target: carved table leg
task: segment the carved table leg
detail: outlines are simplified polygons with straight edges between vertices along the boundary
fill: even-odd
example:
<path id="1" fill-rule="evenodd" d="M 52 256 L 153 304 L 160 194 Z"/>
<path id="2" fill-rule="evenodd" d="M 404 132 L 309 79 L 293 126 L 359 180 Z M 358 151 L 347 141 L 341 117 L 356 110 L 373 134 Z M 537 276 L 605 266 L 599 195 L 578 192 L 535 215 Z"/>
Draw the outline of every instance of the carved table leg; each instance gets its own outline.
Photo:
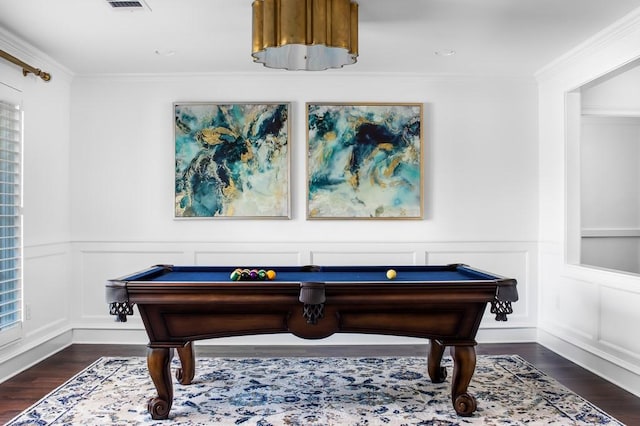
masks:
<path id="1" fill-rule="evenodd" d="M 167 419 L 173 402 L 173 391 L 170 367 L 170 363 L 173 356 L 173 349 L 167 348 L 149 348 L 147 354 L 147 362 L 150 375 L 158 393 L 158 396 L 149 400 L 148 405 L 148 410 L 151 415 L 152 419 L 157 420 Z"/>
<path id="2" fill-rule="evenodd" d="M 451 348 L 454 364 L 452 380 L 452 391 L 451 393 L 453 405 L 458 415 L 465 416 L 471 416 L 476 409 L 477 405 L 475 398 L 471 395 L 467 393 L 467 389 L 475 370 L 476 362 L 476 354 L 474 346 L 455 346 Z"/>
<path id="3" fill-rule="evenodd" d="M 428 359 L 428 372 L 432 382 L 435 383 L 442 383 L 446 379 L 447 375 L 446 368 L 441 366 L 441 362 L 443 355 L 445 347 L 442 343 L 434 339 L 430 339 L 430 349 Z"/>
<path id="4" fill-rule="evenodd" d="M 184 347 L 177 348 L 177 350 L 181 364 L 181 367 L 176 370 L 176 377 L 179 382 L 184 385 L 191 384 L 195 374 L 195 353 L 192 342 L 188 342 Z"/>

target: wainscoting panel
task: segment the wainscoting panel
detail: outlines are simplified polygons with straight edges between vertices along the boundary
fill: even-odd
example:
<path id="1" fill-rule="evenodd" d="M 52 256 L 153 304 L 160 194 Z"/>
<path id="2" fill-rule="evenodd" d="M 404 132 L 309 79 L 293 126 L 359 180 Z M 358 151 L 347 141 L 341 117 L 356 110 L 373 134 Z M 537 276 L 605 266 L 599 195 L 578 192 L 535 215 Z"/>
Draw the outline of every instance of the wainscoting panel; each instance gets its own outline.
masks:
<path id="1" fill-rule="evenodd" d="M 617 353 L 622 357 L 630 359 L 640 366 L 640 328 L 636 326 L 638 319 L 638 308 L 640 305 L 640 293 L 602 286 L 600 299 L 601 303 L 599 321 L 599 325 L 600 339 L 601 343 Z"/>
<path id="2" fill-rule="evenodd" d="M 481 325 L 482 333 L 492 341 L 531 341 L 535 340 L 535 284 L 536 244 L 531 242 L 485 243 L 389 243 L 385 242 L 339 243 L 241 243 L 226 242 L 166 243 L 121 243 L 84 242 L 73 244 L 74 262 L 74 285 L 80 297 L 73 331 L 84 342 L 109 342 L 121 331 L 123 335 L 132 336 L 131 332 L 142 329 L 137 313 L 126 323 L 115 323 L 110 315 L 103 295 L 106 281 L 158 264 L 249 266 L 253 265 L 276 266 L 316 264 L 321 265 L 423 265 L 429 259 L 429 264 L 448 263 L 467 263 L 474 267 L 518 279 L 520 299 L 514 307 L 516 312 L 505 322 L 497 323 L 489 313 Z M 240 344 L 292 344 L 291 335 L 268 336 L 248 336 L 233 341 Z M 352 337 L 338 336 L 314 342 L 318 344 L 356 344 L 370 341 L 375 336 L 357 336 Z M 387 336 L 389 343 L 407 343 L 407 339 Z"/>
<path id="3" fill-rule="evenodd" d="M 413 265 L 422 263 L 416 261 L 417 253 L 412 251 L 402 252 L 391 252 L 384 250 L 381 246 L 380 251 L 363 251 L 365 252 L 341 251 L 337 250 L 333 251 L 313 251 L 311 254 L 312 260 L 311 264 L 322 265 Z"/>
<path id="4" fill-rule="evenodd" d="M 71 322 L 71 311 L 73 307 L 69 295 L 72 291 L 72 284 L 70 278 L 70 246 L 65 243 L 58 243 L 33 246 L 25 246 L 24 251 L 23 295 L 24 305 L 24 313 L 23 336 L 25 342 L 36 341 L 51 334 L 55 334 L 61 330 L 67 330 Z"/>
<path id="5" fill-rule="evenodd" d="M 567 279 L 558 283 L 552 309 L 554 310 L 559 321 L 557 326 L 564 329 L 571 334 L 579 338 L 588 342 L 596 341 L 598 334 L 597 326 L 600 313 L 599 304 L 599 289 L 597 285 L 586 281 L 571 279 Z"/>
<path id="6" fill-rule="evenodd" d="M 231 248 L 219 251 L 197 251 L 195 254 L 195 265 L 220 265 L 238 267 L 267 266 L 273 266 L 296 265 L 301 264 L 301 253 L 293 250 L 289 251 L 283 250 L 266 251 L 268 248 L 260 249 L 253 247 L 240 250 L 236 247 Z"/>
<path id="7" fill-rule="evenodd" d="M 75 268 L 78 277 L 77 288 L 80 299 L 78 305 L 80 322 L 93 322 L 107 320 L 114 321 L 108 314 L 108 306 L 105 300 L 105 285 L 107 280 L 121 277 L 147 268 L 159 264 L 192 264 L 192 255 L 184 251 L 163 251 L 160 244 L 156 251 L 143 248 L 138 251 L 128 246 L 119 250 L 115 247 L 104 247 L 104 249 L 80 250 L 78 254 L 79 263 Z"/>
<path id="8" fill-rule="evenodd" d="M 528 321 L 535 317 L 536 309 L 535 301 L 537 293 L 535 289 L 537 266 L 535 253 L 533 256 L 531 250 L 513 247 L 507 250 L 504 246 L 485 247 L 473 245 L 462 245 L 457 248 L 433 248 L 427 253 L 428 264 L 464 263 L 478 269 L 484 270 L 507 277 L 516 279 L 519 297 L 519 301 L 513 304 L 514 314 L 510 316 L 508 321 Z M 487 308 L 485 317 L 493 317 Z M 485 324 L 492 324 L 485 319 Z"/>

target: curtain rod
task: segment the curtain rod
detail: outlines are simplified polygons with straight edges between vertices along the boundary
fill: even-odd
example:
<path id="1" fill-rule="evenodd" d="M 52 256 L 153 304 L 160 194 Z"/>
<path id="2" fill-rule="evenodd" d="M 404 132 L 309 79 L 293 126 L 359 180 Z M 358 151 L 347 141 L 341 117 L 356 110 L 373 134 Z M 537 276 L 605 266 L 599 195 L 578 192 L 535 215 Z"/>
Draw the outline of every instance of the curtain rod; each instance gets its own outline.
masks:
<path id="1" fill-rule="evenodd" d="M 26 63 L 4 51 L 0 49 L 0 57 L 23 68 L 23 75 L 26 77 L 28 73 L 32 73 L 39 77 L 43 80 L 48 82 L 51 78 L 50 74 L 32 66 Z"/>

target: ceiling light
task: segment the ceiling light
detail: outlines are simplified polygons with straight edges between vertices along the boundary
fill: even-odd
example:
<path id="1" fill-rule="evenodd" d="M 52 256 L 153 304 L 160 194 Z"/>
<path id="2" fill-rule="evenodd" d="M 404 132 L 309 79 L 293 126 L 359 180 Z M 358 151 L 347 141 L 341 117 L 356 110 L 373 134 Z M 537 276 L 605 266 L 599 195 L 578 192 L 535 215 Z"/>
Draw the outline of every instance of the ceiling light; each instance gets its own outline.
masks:
<path id="1" fill-rule="evenodd" d="M 447 57 L 448 56 L 453 56 L 457 53 L 453 50 L 443 49 L 445 50 L 439 50 L 434 52 L 436 55 L 441 56 Z"/>
<path id="2" fill-rule="evenodd" d="M 168 57 L 175 55 L 176 52 L 174 50 L 168 49 L 159 49 L 155 50 L 156 55 Z"/>
<path id="3" fill-rule="evenodd" d="M 330 68 L 337 68 L 356 63 L 358 55 L 358 3 L 348 0 L 253 0 L 253 43 L 252 54 L 254 62 L 262 63 L 265 67 L 292 70 L 324 70 Z"/>

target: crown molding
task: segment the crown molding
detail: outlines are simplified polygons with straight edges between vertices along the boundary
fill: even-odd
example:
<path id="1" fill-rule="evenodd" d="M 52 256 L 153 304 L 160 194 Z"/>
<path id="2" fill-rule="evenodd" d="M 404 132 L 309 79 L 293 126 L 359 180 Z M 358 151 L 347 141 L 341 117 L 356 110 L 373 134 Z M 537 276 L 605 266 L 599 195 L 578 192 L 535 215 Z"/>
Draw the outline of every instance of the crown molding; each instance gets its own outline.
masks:
<path id="1" fill-rule="evenodd" d="M 116 81 L 149 83 L 158 82 L 208 81 L 215 79 L 244 80 L 249 79 L 282 80 L 286 81 L 311 79 L 315 82 L 326 80 L 330 81 L 343 80 L 384 79 L 407 79 L 429 83 L 456 83 L 493 82 L 497 84 L 514 83 L 528 83 L 535 85 L 536 81 L 532 75 L 458 74 L 403 73 L 384 72 L 370 73 L 361 72 L 337 73 L 329 72 L 321 75 L 317 73 L 289 71 L 285 73 L 233 72 L 205 72 L 199 73 L 187 72 L 165 73 L 110 73 L 76 74 L 75 81 Z"/>
<path id="2" fill-rule="evenodd" d="M 17 57 L 23 61 L 31 64 L 36 67 L 44 70 L 52 75 L 52 81 L 57 80 L 71 82 L 75 75 L 72 71 L 49 56 L 45 53 L 1 27 L 0 28 L 0 49 L 7 51 L 10 54 Z"/>
<path id="3" fill-rule="evenodd" d="M 625 16 L 543 67 L 534 74 L 535 79 L 540 83 L 550 80 L 582 63 L 592 61 L 593 57 L 605 54 L 621 56 L 617 61 L 606 69 L 599 70 L 598 75 L 588 78 L 591 80 L 601 76 L 640 57 L 640 7 Z M 631 37 L 632 52 L 627 49 L 623 53 L 612 48 L 617 44 L 624 45 L 625 39 Z M 606 63 L 600 65 L 607 67 Z"/>

